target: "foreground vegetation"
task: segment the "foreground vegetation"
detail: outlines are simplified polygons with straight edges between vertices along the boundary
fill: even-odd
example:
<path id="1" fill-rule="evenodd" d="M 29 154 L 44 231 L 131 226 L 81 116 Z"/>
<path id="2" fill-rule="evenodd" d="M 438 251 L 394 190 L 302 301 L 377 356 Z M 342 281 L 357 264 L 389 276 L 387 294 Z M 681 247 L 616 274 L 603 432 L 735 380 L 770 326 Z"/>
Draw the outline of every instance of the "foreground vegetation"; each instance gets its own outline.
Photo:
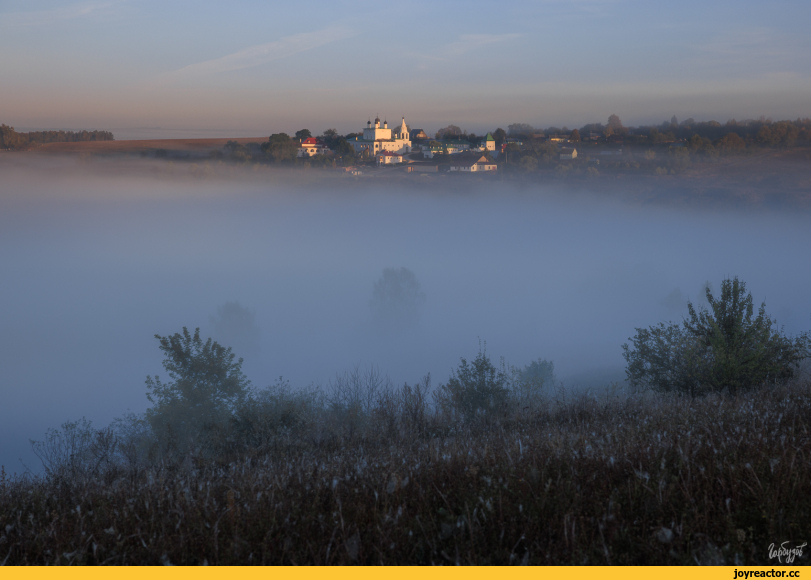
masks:
<path id="1" fill-rule="evenodd" d="M 339 374 L 325 389 L 293 390 L 282 380 L 263 390 L 253 390 L 232 350 L 188 330 L 158 339 L 169 380 L 147 377 L 147 395 L 153 406 L 143 415 L 130 415 L 99 431 L 87 421 L 68 422 L 32 444 L 45 469 L 44 476 L 0 477 L 0 563 L 16 564 L 770 564 L 769 545 L 801 546 L 811 534 L 811 382 L 797 372 L 808 353 L 808 334 L 790 340 L 774 327 L 763 306 L 756 317 L 743 281 L 724 279 L 718 296 L 707 290 L 709 309 L 691 310 L 685 324 L 643 328 L 625 349 L 631 392 L 614 385 L 600 393 L 571 394 L 556 384 L 553 364 L 541 358 L 522 368 L 494 365 L 483 348 L 471 362 L 464 359 L 448 380 L 432 389 L 430 377 L 398 388 L 374 368 Z M 371 306 L 390 312 L 389 298 L 410 296 L 410 303 L 419 304 L 419 287 L 404 269 L 386 274 Z M 410 294 L 388 288 L 400 284 L 413 289 Z"/>
<path id="2" fill-rule="evenodd" d="M 811 534 L 811 436 L 811 394 L 808 381 L 767 388 L 736 396 L 713 395 L 700 399 L 663 395 L 630 395 L 619 391 L 605 396 L 551 397 L 510 417 L 465 424 L 429 410 L 422 396 L 426 383 L 387 392 L 361 421 L 337 421 L 337 413 L 299 414 L 300 425 L 285 427 L 284 412 L 252 451 L 176 454 L 168 452 L 142 464 L 125 448 L 105 457 L 103 431 L 96 433 L 96 460 L 67 466 L 43 478 L 0 479 L 0 554 L 7 564 L 458 564 L 767 564 L 770 543 L 802 544 Z M 286 412 L 302 401 L 288 392 Z"/>

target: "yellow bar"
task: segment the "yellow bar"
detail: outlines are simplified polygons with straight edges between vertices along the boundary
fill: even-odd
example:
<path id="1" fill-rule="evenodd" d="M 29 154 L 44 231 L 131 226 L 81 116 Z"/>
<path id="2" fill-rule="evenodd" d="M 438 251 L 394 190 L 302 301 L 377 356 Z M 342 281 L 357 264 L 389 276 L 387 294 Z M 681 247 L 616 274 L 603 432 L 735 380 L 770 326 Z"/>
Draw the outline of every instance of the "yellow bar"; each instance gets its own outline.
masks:
<path id="1" fill-rule="evenodd" d="M 582 567 L 471 567 L 465 568 L 441 567 L 244 567 L 13 567 L 0 569 L 0 580 L 118 580 L 162 580 L 166 579 L 203 580 L 227 579 L 234 580 L 340 579 L 353 580 L 431 580 L 452 577 L 459 580 L 516 578 L 522 580 L 547 579 L 636 580 L 747 580 L 763 578 L 811 578 L 811 571 L 797 566 L 751 567 L 610 567 L 604 566 Z"/>

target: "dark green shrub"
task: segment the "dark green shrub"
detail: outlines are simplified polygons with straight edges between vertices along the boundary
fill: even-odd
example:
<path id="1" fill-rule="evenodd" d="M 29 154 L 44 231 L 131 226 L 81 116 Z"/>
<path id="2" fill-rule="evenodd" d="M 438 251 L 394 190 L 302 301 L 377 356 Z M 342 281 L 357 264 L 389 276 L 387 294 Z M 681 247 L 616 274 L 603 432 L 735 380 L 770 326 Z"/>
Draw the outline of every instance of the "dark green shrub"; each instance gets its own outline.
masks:
<path id="1" fill-rule="evenodd" d="M 442 407 L 459 415 L 467 422 L 494 417 L 505 410 L 509 402 L 509 378 L 504 368 L 496 368 L 482 348 L 476 358 L 470 364 L 465 358 L 461 358 L 461 363 L 446 384 L 440 384 L 436 395 L 437 401 Z"/>
<path id="2" fill-rule="evenodd" d="M 746 293 L 745 283 L 735 278 L 722 281 L 720 296 L 716 298 L 708 286 L 705 293 L 710 308 L 697 309 L 688 301 L 689 317 L 681 323 L 661 323 L 647 329 L 637 328 L 637 335 L 631 339 L 632 347 L 623 344 L 624 356 L 628 364 L 626 371 L 631 386 L 684 393 L 694 396 L 719 391 L 733 393 L 769 383 L 782 384 L 794 376 L 800 362 L 810 355 L 811 340 L 806 332 L 795 338 L 786 336 L 766 313 L 764 302 L 755 317 L 751 293 Z"/>
<path id="3" fill-rule="evenodd" d="M 229 426 L 229 437 L 236 449 L 223 451 L 249 451 L 261 453 L 287 445 L 293 440 L 303 439 L 307 431 L 313 429 L 316 423 L 320 404 L 318 393 L 312 390 L 293 390 L 288 383 L 280 377 L 274 384 L 264 389 L 256 391 L 239 405 L 235 411 Z"/>

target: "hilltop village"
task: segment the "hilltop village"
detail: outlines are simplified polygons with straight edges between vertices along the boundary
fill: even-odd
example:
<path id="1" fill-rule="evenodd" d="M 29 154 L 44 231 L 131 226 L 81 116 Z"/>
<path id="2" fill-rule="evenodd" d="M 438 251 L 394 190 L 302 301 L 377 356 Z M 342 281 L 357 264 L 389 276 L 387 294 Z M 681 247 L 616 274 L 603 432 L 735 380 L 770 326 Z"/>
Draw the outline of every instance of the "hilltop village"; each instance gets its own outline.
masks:
<path id="1" fill-rule="evenodd" d="M 362 174 L 362 166 L 400 166 L 407 172 L 437 172 L 441 170 L 452 172 L 495 172 L 498 168 L 497 158 L 499 153 L 495 136 L 490 133 L 480 137 L 465 134 L 457 127 L 452 125 L 437 132 L 433 138 L 429 137 L 423 129 L 411 129 L 403 116 L 397 126 L 389 127 L 387 120 L 378 118 L 368 120 L 361 132 L 339 137 L 334 130 L 329 130 L 319 137 L 313 137 L 309 130 L 298 131 L 291 142 L 297 146 L 296 159 L 310 161 L 343 161 L 344 169 L 357 175 Z M 272 135 L 267 143 L 284 143 L 284 135 Z M 501 145 L 501 152 L 510 143 L 519 141 L 506 137 L 506 132 Z M 264 151 L 271 150 L 269 144 Z"/>
<path id="2" fill-rule="evenodd" d="M 724 179 L 726 188 L 732 175 L 742 180 L 742 184 L 761 183 L 765 174 L 777 173 L 785 191 L 787 178 L 804 198 L 806 174 L 801 170 L 811 158 L 811 118 L 777 121 L 764 117 L 739 121 L 732 119 L 726 122 L 670 119 L 658 125 L 626 127 L 615 113 L 604 123 L 590 123 L 576 129 L 554 126 L 543 129 L 519 122 L 478 135 L 451 124 L 432 132 L 410 126 L 405 116 L 390 126 L 387 119 L 377 116 L 359 124 L 358 131 L 343 135 L 330 128 L 317 135 L 304 128 L 292 134 L 274 133 L 265 140 L 254 138 L 115 140 L 110 131 L 54 131 L 16 132 L 12 126 L 0 125 L 0 152 L 33 150 L 46 154 L 78 154 L 82 156 L 155 158 L 170 162 L 186 162 L 192 175 L 211 175 L 220 164 L 261 167 L 321 168 L 355 176 L 391 175 L 395 173 L 498 176 L 522 179 L 622 177 L 628 175 L 648 175 L 655 178 L 683 175 Z"/>
<path id="3" fill-rule="evenodd" d="M 559 177 L 574 176 L 597 177 L 602 173 L 639 172 L 662 176 L 683 173 L 695 163 L 713 162 L 723 157 L 758 154 L 770 149 L 806 148 L 811 140 L 811 119 L 774 122 L 770 119 L 697 122 L 691 118 L 681 122 L 675 117 L 656 126 L 625 127 L 617 115 L 611 114 L 606 123 L 590 123 L 578 129 L 552 127 L 539 129 L 524 123 L 516 123 L 478 135 L 451 124 L 430 134 L 423 129 L 410 127 L 404 116 L 390 127 L 386 118 L 369 119 L 360 131 L 341 136 L 332 128 L 315 137 L 308 129 L 299 130 L 292 138 L 284 133 L 271 135 L 267 143 L 243 145 L 231 141 L 224 154 L 232 159 L 252 157 L 251 147 L 260 149 L 266 159 L 308 166 L 334 167 L 360 176 L 365 170 L 384 169 L 423 173 L 437 172 L 491 174 L 498 172 L 549 173 Z"/>

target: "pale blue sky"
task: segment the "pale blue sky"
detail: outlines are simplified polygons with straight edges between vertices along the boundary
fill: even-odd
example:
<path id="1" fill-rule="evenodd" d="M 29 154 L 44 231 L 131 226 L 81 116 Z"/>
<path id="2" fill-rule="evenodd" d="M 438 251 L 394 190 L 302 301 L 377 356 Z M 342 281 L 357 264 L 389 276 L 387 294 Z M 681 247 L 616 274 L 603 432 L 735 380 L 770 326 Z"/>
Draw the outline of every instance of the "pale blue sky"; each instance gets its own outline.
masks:
<path id="1" fill-rule="evenodd" d="M 477 133 L 512 123 L 579 126 L 618 114 L 627 126 L 660 121 L 671 116 L 724 120 L 765 115 L 777 118 L 811 116 L 811 37 L 806 30 L 811 18 L 809 2 L 577 0 L 497 3 L 476 1 L 334 2 L 161 2 L 147 0 L 33 1 L 4 0 L 0 12 L 0 122 L 22 127 L 202 129 L 251 136 L 306 127 L 317 133 L 334 126 L 342 133 L 359 130 L 369 116 L 380 115 L 395 123 L 404 114 L 410 125 L 432 131 L 451 122 Z"/>

